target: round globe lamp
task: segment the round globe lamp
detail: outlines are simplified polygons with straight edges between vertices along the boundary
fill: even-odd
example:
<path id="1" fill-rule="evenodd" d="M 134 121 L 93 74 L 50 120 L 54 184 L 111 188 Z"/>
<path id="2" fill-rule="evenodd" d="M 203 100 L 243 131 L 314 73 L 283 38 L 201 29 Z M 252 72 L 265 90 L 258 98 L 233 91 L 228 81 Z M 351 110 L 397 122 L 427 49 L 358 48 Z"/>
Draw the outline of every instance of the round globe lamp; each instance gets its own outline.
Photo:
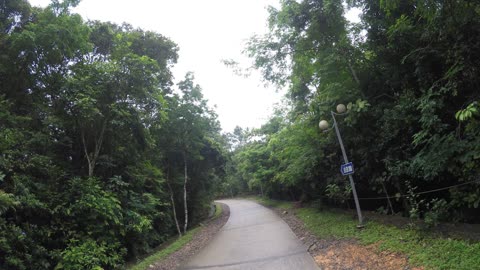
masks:
<path id="1" fill-rule="evenodd" d="M 329 128 L 329 123 L 325 120 L 321 120 L 319 123 L 319 127 L 321 130 L 325 130 Z"/>
<path id="2" fill-rule="evenodd" d="M 347 110 L 346 106 L 343 104 L 338 104 L 336 108 L 337 112 L 341 114 L 346 112 Z"/>

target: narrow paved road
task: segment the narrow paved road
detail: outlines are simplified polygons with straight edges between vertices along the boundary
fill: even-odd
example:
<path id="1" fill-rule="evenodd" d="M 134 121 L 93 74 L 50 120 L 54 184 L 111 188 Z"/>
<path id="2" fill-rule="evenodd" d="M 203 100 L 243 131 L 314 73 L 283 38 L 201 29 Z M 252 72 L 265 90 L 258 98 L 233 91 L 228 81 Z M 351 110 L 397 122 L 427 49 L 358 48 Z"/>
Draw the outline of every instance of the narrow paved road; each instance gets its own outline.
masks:
<path id="1" fill-rule="evenodd" d="M 306 249 L 284 221 L 272 211 L 254 202 L 246 200 L 223 200 L 219 202 L 227 204 L 230 208 L 230 217 L 227 223 L 209 244 L 186 264 L 182 269 L 197 269 L 254 270 L 315 270 L 319 269 Z"/>

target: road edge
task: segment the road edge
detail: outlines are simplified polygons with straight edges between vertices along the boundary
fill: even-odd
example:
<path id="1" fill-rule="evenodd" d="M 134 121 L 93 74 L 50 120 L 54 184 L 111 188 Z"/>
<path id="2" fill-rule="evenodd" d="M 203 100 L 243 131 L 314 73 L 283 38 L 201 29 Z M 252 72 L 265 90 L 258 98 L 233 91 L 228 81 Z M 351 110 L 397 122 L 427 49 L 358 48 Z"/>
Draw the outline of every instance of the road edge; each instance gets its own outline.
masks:
<path id="1" fill-rule="evenodd" d="M 228 220 L 230 215 L 230 210 L 227 204 L 216 202 L 214 204 L 221 205 L 222 209 L 221 214 L 215 215 L 215 216 L 200 223 L 199 227 L 192 229 L 196 230 L 191 240 L 175 251 L 164 258 L 149 265 L 146 269 L 157 270 L 168 270 L 179 269 L 181 265 L 207 245 L 225 224 Z"/>

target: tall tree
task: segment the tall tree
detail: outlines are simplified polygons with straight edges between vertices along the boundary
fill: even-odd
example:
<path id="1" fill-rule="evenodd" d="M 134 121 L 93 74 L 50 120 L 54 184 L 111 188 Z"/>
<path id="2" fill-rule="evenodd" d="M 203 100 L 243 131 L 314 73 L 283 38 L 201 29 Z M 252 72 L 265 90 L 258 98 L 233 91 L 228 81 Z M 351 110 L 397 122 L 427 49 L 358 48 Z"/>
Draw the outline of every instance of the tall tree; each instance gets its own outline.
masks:
<path id="1" fill-rule="evenodd" d="M 262 71 L 266 81 L 288 87 L 287 98 L 293 108 L 287 112 L 287 127 L 269 136 L 271 149 L 270 158 L 274 161 L 266 169 L 276 169 L 268 182 L 274 189 L 291 181 L 301 181 L 303 174 L 292 173 L 310 171 L 312 176 L 305 181 L 320 191 L 316 193 L 327 195 L 343 186 L 336 167 L 340 157 L 335 138 L 329 134 L 315 135 L 314 126 L 321 119 L 329 119 L 335 104 L 348 103 L 349 113 L 339 123 L 350 157 L 356 164 L 356 179 L 361 197 L 378 197 L 378 193 L 400 195 L 400 202 L 392 201 L 390 207 L 409 215 L 449 219 L 478 220 L 478 216 L 469 214 L 480 205 L 479 183 L 474 182 L 479 176 L 479 165 L 476 153 L 478 136 L 476 127 L 478 92 L 478 61 L 479 27 L 478 4 L 471 1 L 383 1 L 369 0 L 351 1 L 347 8 L 342 1 L 328 1 L 316 0 L 298 1 L 284 0 L 278 9 L 270 7 L 270 32 L 263 36 L 252 37 L 245 52 L 254 59 L 256 67 Z M 288 146 L 290 142 L 300 146 L 317 144 L 320 154 L 306 154 L 307 162 L 295 162 L 303 158 Z M 346 9 L 353 6 L 361 8 L 361 23 L 349 23 L 345 18 Z M 414 190 L 429 190 L 439 187 L 459 186 L 445 191 L 414 197 Z M 385 206 L 388 202 L 380 200 L 371 207 Z M 265 169 L 256 163 L 257 173 Z"/>
<path id="2" fill-rule="evenodd" d="M 120 269 L 127 259 L 138 258 L 164 242 L 180 228 L 176 221 L 175 197 L 180 191 L 177 184 L 178 175 L 183 174 L 183 155 L 188 165 L 188 212 L 185 226 L 199 222 L 203 217 L 215 191 L 216 184 L 222 173 L 223 145 L 216 116 L 201 96 L 199 87 L 185 85 L 183 95 L 175 95 L 170 67 L 176 62 L 178 49 L 175 43 L 159 34 L 134 28 L 127 24 L 120 25 L 98 22 L 84 22 L 80 16 L 69 11 L 80 1 L 53 1 L 48 8 L 33 8 L 25 1 L 3 1 L 0 6 L 0 187 L 0 269 Z"/>

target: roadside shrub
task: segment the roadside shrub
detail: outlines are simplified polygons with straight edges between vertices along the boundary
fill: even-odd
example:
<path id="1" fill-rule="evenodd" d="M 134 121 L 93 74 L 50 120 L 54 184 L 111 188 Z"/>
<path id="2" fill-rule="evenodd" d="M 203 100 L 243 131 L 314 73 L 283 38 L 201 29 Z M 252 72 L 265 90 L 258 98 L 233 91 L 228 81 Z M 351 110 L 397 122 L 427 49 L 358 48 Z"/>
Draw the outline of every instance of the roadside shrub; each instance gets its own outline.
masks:
<path id="1" fill-rule="evenodd" d="M 82 242 L 78 240 L 72 240 L 68 248 L 61 253 L 61 262 L 56 266 L 55 270 L 91 270 L 114 269 L 118 268 L 123 262 L 123 255 L 125 254 L 125 250 L 120 248 L 118 243 L 112 244 L 108 244 L 104 242 L 98 243 L 94 240 L 88 239 Z"/>
<path id="2" fill-rule="evenodd" d="M 424 220 L 427 226 L 432 227 L 437 226 L 440 221 L 445 220 L 448 216 L 448 211 L 449 209 L 448 204 L 445 199 L 433 199 L 431 202 L 427 203 L 427 209 L 429 209 L 425 214 Z"/>

